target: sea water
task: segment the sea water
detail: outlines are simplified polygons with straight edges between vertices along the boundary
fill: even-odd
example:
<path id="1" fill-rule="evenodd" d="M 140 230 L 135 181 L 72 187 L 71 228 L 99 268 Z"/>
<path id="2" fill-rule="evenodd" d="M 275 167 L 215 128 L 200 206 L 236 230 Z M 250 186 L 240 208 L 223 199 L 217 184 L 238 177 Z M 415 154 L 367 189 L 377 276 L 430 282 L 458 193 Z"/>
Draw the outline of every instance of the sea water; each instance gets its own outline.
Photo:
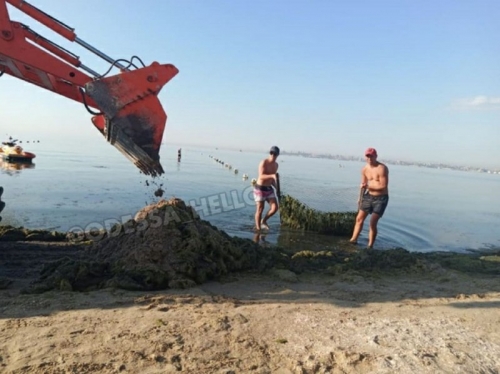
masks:
<path id="1" fill-rule="evenodd" d="M 252 199 L 251 179 L 257 177 L 258 164 L 267 154 L 247 151 L 163 144 L 161 151 L 161 161 L 166 173 L 162 177 L 153 179 L 140 173 L 120 152 L 98 137 L 95 142 L 88 144 L 68 144 L 51 140 L 38 143 L 22 144 L 27 151 L 34 152 L 37 156 L 30 168 L 6 163 L 0 163 L 0 185 L 4 187 L 2 199 L 6 204 L 0 224 L 63 231 L 87 230 L 91 228 L 108 228 L 114 223 L 123 223 L 132 218 L 139 209 L 158 200 L 153 193 L 159 188 L 165 190 L 163 198 L 178 197 L 194 207 L 202 217 L 229 234 L 246 238 L 255 238 L 253 233 L 255 205 Z M 500 175 L 388 164 L 390 200 L 384 216 L 379 222 L 376 248 L 402 247 L 412 251 L 462 251 L 495 247 L 500 247 L 500 198 Z M 362 162 L 303 157 L 284 154 L 278 158 L 282 191 L 321 211 L 356 211 Z M 289 244 L 315 248 L 331 246 L 336 239 L 326 236 L 306 234 L 281 228 L 277 214 L 269 221 L 271 230 L 264 240 L 270 243 Z M 368 220 L 358 242 L 367 242 Z M 178 160 L 178 148 L 182 148 L 182 158 Z"/>

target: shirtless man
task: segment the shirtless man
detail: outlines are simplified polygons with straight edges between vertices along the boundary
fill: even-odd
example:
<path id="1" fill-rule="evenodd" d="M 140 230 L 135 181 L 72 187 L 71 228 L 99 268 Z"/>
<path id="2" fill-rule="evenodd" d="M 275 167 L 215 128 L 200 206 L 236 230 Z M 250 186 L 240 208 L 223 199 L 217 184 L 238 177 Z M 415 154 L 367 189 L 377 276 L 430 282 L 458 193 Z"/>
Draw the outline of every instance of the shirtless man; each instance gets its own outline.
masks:
<path id="1" fill-rule="evenodd" d="M 260 162 L 258 172 L 259 175 L 253 190 L 254 198 L 256 203 L 255 224 L 255 228 L 258 232 L 262 229 L 270 230 L 267 224 L 268 219 L 274 215 L 278 210 L 277 199 L 273 186 L 277 188 L 277 176 L 278 164 L 275 160 L 279 157 L 280 149 L 276 146 L 271 147 L 269 157 Z M 270 209 L 261 221 L 261 219 L 266 200 L 270 206 Z"/>
<path id="2" fill-rule="evenodd" d="M 356 220 L 353 233 L 350 242 L 356 244 L 366 218 L 371 213 L 369 236 L 367 248 L 372 249 L 377 235 L 377 225 L 379 220 L 383 215 L 388 204 L 389 198 L 388 186 L 389 180 L 389 171 L 386 165 L 377 161 L 377 151 L 373 148 L 368 148 L 365 153 L 367 164 L 361 171 L 361 192 L 360 196 L 361 201 L 358 201 L 359 209 Z"/>

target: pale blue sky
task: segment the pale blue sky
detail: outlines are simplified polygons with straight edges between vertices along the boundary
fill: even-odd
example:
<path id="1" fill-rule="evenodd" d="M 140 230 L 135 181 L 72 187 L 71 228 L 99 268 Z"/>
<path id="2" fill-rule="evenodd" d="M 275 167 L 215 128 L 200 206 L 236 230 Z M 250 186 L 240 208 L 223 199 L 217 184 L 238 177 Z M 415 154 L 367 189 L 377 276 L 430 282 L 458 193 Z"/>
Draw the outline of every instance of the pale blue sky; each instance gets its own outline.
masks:
<path id="1" fill-rule="evenodd" d="M 167 143 L 207 145 L 267 151 L 273 143 L 288 151 L 302 150 L 361 156 L 366 147 L 376 147 L 381 158 L 421 161 L 436 161 L 500 168 L 500 0 L 463 1 L 459 0 L 369 0 L 329 1 L 157 0 L 126 1 L 108 0 L 31 0 L 29 2 L 74 28 L 80 38 L 116 59 L 139 55 L 147 65 L 154 61 L 174 64 L 181 72 L 161 91 L 160 98 L 169 117 L 164 139 Z M 19 137 L 44 138 L 57 136 L 70 142 L 100 141 L 101 136 L 90 122 L 90 116 L 80 104 L 5 75 L 0 80 L 0 131 Z M 103 74 L 110 65 L 76 44 L 71 43 L 9 6 L 11 18 L 26 24 L 46 37 L 79 55 L 84 64 Z"/>

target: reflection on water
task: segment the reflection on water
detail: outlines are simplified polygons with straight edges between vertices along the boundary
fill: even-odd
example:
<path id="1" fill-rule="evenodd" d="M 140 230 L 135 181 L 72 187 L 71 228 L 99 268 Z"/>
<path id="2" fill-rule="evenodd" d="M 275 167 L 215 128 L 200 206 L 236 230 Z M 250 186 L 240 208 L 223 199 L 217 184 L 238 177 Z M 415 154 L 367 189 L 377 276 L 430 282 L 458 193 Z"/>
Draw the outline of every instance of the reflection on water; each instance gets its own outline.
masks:
<path id="1" fill-rule="evenodd" d="M 36 164 L 35 164 L 31 162 L 9 162 L 2 160 L 0 160 L 0 173 L 12 176 L 16 175 L 22 172 L 22 170 L 27 169 L 34 169 Z"/>
<path id="2" fill-rule="evenodd" d="M 35 168 L 35 164 L 31 162 L 8 162 L 1 159 L 0 156 L 0 174 L 3 174 L 11 176 L 15 176 L 21 173 L 25 169 L 31 169 Z M 0 213 L 5 209 L 6 203 L 2 200 L 2 196 L 4 191 L 4 187 L 0 185 Z M 4 219 L 0 216 L 0 222 Z M 11 222 L 7 222 L 8 224 Z"/>
<path id="3" fill-rule="evenodd" d="M 300 230 L 295 230 L 282 227 L 276 232 L 268 232 L 264 231 L 253 234 L 253 240 L 254 242 L 264 247 L 275 245 L 288 249 L 292 249 L 297 252 L 302 251 L 312 251 L 310 252 L 327 251 L 346 250 L 354 252 L 364 248 L 360 245 L 354 245 L 349 243 L 349 237 L 339 237 L 328 235 L 321 235 L 311 232 L 307 232 Z"/>
<path id="4" fill-rule="evenodd" d="M 357 246 L 353 245 L 348 242 L 349 237 L 340 237 L 328 235 L 320 235 L 315 233 L 288 229 L 281 229 L 277 238 L 277 244 L 282 247 L 287 248 L 292 248 L 298 251 L 332 251 L 340 249 L 344 250 L 347 249 L 351 249 L 356 250 Z"/>
<path id="5" fill-rule="evenodd" d="M 255 232 L 253 237 L 253 241 L 256 243 L 261 245 L 265 247 L 272 245 L 272 243 L 268 242 L 267 239 L 267 234 L 265 233 L 259 232 Z"/>

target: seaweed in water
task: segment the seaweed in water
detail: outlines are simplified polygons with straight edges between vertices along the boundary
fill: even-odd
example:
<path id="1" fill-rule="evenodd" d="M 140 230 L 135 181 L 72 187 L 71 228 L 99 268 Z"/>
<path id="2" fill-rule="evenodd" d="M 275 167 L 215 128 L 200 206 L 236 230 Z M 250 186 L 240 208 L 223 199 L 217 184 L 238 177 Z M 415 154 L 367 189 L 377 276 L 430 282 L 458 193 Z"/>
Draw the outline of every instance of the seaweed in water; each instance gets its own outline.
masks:
<path id="1" fill-rule="evenodd" d="M 341 236 L 347 236 L 351 234 L 354 225 L 357 212 L 321 212 L 311 208 L 289 195 L 284 194 L 280 198 L 280 212 L 282 225 L 297 230 L 302 230 L 314 232 L 321 234 L 325 234 Z"/>

